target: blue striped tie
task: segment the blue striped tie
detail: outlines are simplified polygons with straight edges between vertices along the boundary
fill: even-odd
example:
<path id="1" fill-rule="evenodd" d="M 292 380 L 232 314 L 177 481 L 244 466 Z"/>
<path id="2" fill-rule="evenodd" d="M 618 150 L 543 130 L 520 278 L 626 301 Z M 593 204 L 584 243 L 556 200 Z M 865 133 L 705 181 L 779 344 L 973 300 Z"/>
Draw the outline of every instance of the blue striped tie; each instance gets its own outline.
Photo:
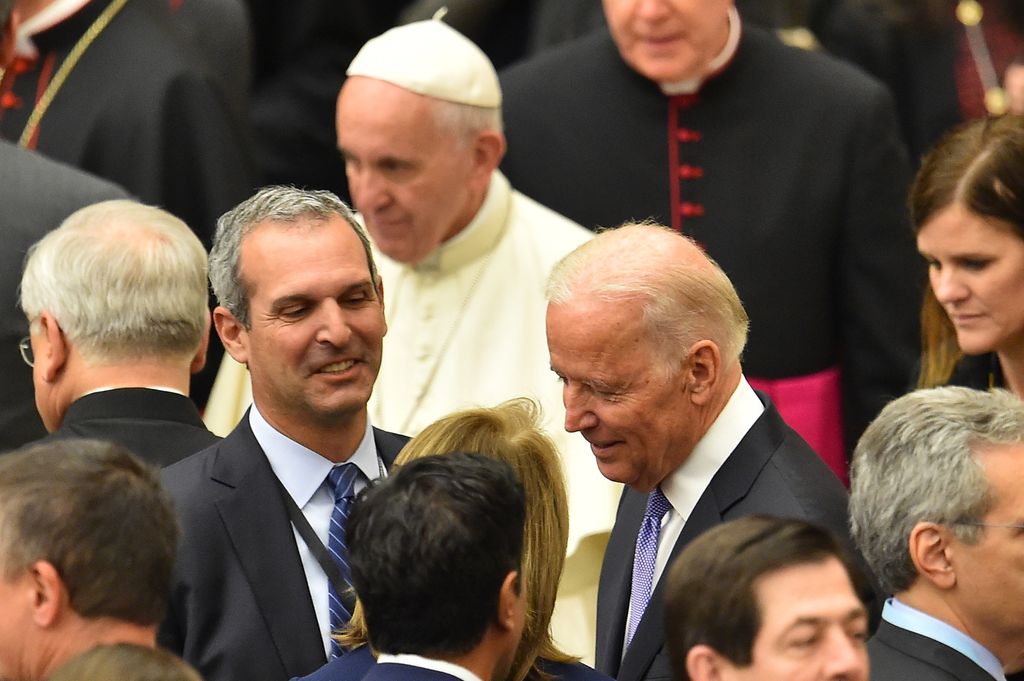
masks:
<path id="1" fill-rule="evenodd" d="M 340 569 L 342 578 L 346 585 L 351 585 L 350 571 L 347 561 L 347 550 L 345 534 L 345 525 L 355 497 L 355 484 L 362 472 L 353 464 L 343 464 L 332 468 L 328 475 L 328 484 L 334 495 L 335 503 L 331 517 L 327 547 Z M 351 613 L 342 601 L 329 580 L 328 587 L 329 622 L 332 632 L 346 625 L 351 617 Z M 332 639 L 331 646 L 331 658 L 337 657 L 341 652 L 340 647 Z"/>

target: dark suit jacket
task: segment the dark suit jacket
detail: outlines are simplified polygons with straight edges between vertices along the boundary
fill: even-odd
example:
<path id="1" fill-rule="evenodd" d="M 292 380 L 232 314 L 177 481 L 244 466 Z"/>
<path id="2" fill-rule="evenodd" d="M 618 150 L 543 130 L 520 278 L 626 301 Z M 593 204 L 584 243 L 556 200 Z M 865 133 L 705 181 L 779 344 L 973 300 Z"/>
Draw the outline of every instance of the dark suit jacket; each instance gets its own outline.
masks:
<path id="1" fill-rule="evenodd" d="M 110 440 L 123 445 L 148 462 L 161 467 L 170 465 L 217 442 L 221 439 L 206 428 L 194 403 L 185 396 L 164 391 L 141 388 L 123 388 L 86 395 L 74 401 L 69 407 L 59 428 L 43 440 L 74 438 L 85 438 Z"/>
<path id="2" fill-rule="evenodd" d="M 253 434 L 246 416 L 224 440 L 163 471 L 163 483 L 175 502 L 183 530 L 167 617 L 158 634 L 159 643 L 193 664 L 207 681 L 278 681 L 310 673 L 326 663 L 323 644 L 289 518 L 272 470 Z M 377 452 L 388 468 L 408 438 L 374 429 Z"/>
<path id="3" fill-rule="evenodd" d="M 868 643 L 872 681 L 992 681 L 992 677 L 974 662 L 959 652 L 935 640 L 901 628 L 883 620 L 876 633 Z"/>
<path id="4" fill-rule="evenodd" d="M 364 645 L 340 656 L 310 675 L 293 681 L 358 681 L 367 677 L 367 673 L 378 666 L 368 646 Z M 541 659 L 539 665 L 543 671 L 551 677 L 552 681 L 611 681 L 610 678 L 580 663 L 571 664 L 557 663 Z"/>
<path id="5" fill-rule="evenodd" d="M 688 544 L 704 531 L 725 521 L 755 514 L 797 518 L 821 525 L 849 541 L 847 525 L 847 493 L 839 481 L 810 447 L 783 421 L 769 399 L 759 393 L 767 408 L 718 471 L 696 505 L 671 553 L 673 558 Z M 664 648 L 664 578 L 659 581 L 626 655 L 622 654 L 636 540 L 649 495 L 625 488 L 602 566 L 598 596 L 596 668 L 620 681 L 671 679 L 668 655 Z"/>
<path id="6" fill-rule="evenodd" d="M 36 411 L 31 368 L 24 364 L 17 351 L 17 342 L 28 333 L 28 323 L 18 304 L 18 294 L 23 264 L 28 248 L 79 208 L 104 200 L 128 198 L 127 194 L 115 185 L 7 142 L 0 140 L 0 230 L 5 243 L 0 252 L 0 346 L 9 350 L 0 354 L 0 372 L 5 378 L 4 390 L 0 392 L 0 451 L 10 450 L 45 436 L 46 431 Z"/>
<path id="7" fill-rule="evenodd" d="M 440 672 L 402 664 L 390 664 L 374 665 L 363 678 L 366 681 L 457 681 L 457 677 Z"/>

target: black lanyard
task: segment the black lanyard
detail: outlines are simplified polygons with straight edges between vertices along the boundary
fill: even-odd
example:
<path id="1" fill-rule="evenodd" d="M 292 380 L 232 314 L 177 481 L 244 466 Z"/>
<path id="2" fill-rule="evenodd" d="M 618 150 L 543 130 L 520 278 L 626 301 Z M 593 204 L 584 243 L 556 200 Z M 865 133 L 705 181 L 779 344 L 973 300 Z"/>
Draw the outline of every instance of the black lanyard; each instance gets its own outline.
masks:
<path id="1" fill-rule="evenodd" d="M 337 564 L 323 543 L 316 534 L 303 513 L 275 473 L 274 478 L 289 515 L 290 521 L 309 550 L 326 575 L 333 588 L 335 593 L 349 612 L 353 612 L 356 599 L 353 589 L 344 579 Z M 385 469 L 379 455 L 377 459 L 380 478 L 386 477 Z"/>

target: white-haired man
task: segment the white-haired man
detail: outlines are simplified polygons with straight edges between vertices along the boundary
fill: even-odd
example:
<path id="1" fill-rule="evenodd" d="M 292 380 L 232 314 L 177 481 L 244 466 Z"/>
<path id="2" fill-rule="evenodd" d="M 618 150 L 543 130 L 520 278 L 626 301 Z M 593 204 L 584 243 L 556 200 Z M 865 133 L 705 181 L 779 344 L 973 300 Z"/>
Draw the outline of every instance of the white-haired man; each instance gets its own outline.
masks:
<path id="1" fill-rule="evenodd" d="M 95 204 L 77 211 L 30 249 L 21 281 L 21 306 L 29 322 L 30 336 L 21 342 L 24 360 L 33 367 L 36 407 L 52 438 L 84 437 L 117 441 L 151 463 L 166 466 L 214 443 L 218 438 L 204 427 L 198 410 L 188 396 L 189 378 L 204 365 L 210 325 L 206 286 L 207 256 L 200 241 L 185 223 L 165 211 L 124 199 Z"/>
<path id="2" fill-rule="evenodd" d="M 743 376 L 740 359 L 747 335 L 747 316 L 730 281 L 693 241 L 653 224 L 630 224 L 601 234 L 559 262 L 548 285 L 547 333 L 552 369 L 562 381 L 567 430 L 584 435 L 603 475 L 626 485 L 603 563 L 597 605 L 597 669 L 621 681 L 668 678 L 670 671 L 664 631 L 662 574 L 669 560 L 701 532 L 725 520 L 753 514 L 789 517 L 821 524 L 840 536 L 846 536 L 846 491 L 816 453 L 782 419 L 769 399 L 753 390 Z"/>

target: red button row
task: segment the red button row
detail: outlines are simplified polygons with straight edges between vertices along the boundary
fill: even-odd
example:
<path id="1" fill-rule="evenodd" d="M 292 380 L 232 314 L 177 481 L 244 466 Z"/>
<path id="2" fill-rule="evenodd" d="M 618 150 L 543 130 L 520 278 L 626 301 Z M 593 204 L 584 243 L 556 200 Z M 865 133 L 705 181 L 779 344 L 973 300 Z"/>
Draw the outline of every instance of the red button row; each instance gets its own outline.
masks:
<path id="1" fill-rule="evenodd" d="M 0 108 L 7 109 L 19 108 L 21 106 L 22 102 L 21 98 L 17 97 L 13 92 L 5 92 L 0 98 Z"/>
<path id="2" fill-rule="evenodd" d="M 680 213 L 685 217 L 695 217 L 702 216 L 706 213 L 703 205 L 698 203 L 682 202 L 680 205 Z"/>
<path id="3" fill-rule="evenodd" d="M 679 142 L 687 143 L 690 142 L 699 142 L 702 138 L 702 134 L 697 130 L 686 128 L 682 128 L 677 131 L 677 138 Z"/>

